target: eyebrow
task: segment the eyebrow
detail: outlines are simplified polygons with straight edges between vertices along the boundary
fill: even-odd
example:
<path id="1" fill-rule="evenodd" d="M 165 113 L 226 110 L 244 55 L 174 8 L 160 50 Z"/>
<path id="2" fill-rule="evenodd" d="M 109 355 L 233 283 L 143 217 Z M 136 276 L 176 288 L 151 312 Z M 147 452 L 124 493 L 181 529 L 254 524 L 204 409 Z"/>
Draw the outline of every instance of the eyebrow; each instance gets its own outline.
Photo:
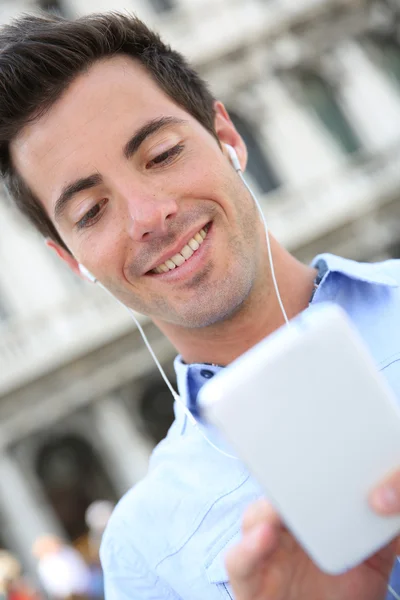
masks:
<path id="1" fill-rule="evenodd" d="M 129 159 L 138 151 L 142 143 L 151 135 L 166 127 L 173 125 L 178 125 L 186 123 L 187 121 L 174 117 L 162 117 L 148 121 L 139 128 L 125 145 L 123 149 L 123 154 L 125 158 Z M 67 185 L 62 189 L 61 193 L 56 202 L 54 208 L 54 219 L 59 222 L 68 205 L 74 196 L 83 191 L 88 190 L 99 185 L 103 182 L 102 176 L 98 173 L 85 177 L 81 178 Z"/>
<path id="2" fill-rule="evenodd" d="M 88 190 L 102 183 L 103 180 L 100 174 L 97 173 L 77 180 L 70 184 L 64 187 L 54 207 L 54 217 L 56 221 L 60 220 L 68 204 L 75 195 L 83 191 Z"/>
<path id="3" fill-rule="evenodd" d="M 129 159 L 137 152 L 141 144 L 144 142 L 146 138 L 162 129 L 172 125 L 179 125 L 187 122 L 183 120 L 175 117 L 161 117 L 147 122 L 140 128 L 139 128 L 125 146 L 123 152 L 125 158 Z"/>

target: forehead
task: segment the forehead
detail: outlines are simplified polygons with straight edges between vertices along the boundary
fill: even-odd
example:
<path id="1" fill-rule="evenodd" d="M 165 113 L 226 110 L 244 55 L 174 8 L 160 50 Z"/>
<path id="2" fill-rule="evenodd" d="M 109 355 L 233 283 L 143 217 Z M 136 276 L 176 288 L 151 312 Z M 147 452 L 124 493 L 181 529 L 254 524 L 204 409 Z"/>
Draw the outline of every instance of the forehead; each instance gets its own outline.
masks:
<path id="1" fill-rule="evenodd" d="M 101 169 L 101 164 L 96 164 L 102 160 L 125 139 L 146 121 L 162 115 L 174 115 L 188 119 L 188 114 L 163 92 L 140 63 L 126 56 L 119 56 L 96 63 L 86 72 L 78 76 L 67 89 L 60 99 L 40 118 L 25 127 L 11 144 L 11 156 L 15 166 L 30 187 L 41 200 L 49 194 L 49 186 L 54 186 L 55 181 L 65 180 L 87 169 Z"/>
<path id="2" fill-rule="evenodd" d="M 24 128 L 11 145 L 14 152 L 20 152 L 29 139 L 30 145 L 34 150 L 33 136 L 37 142 L 37 148 L 43 141 L 48 141 L 49 145 L 59 137 L 64 136 L 81 125 L 90 128 L 90 124 L 96 121 L 96 127 L 104 116 L 104 121 L 111 115 L 111 123 L 117 125 L 120 116 L 128 112 L 139 121 L 153 111 L 166 107 L 170 109 L 175 106 L 174 102 L 161 90 L 142 65 L 138 61 L 122 55 L 95 63 L 88 71 L 80 75 L 72 82 L 58 101 L 41 117 Z"/>

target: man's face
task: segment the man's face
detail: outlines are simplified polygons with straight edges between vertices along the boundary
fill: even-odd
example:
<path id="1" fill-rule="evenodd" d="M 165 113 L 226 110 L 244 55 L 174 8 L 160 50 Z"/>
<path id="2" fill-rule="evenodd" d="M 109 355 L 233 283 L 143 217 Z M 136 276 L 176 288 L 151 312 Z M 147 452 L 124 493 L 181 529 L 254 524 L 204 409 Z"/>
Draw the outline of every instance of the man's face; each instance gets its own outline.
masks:
<path id="1" fill-rule="evenodd" d="M 243 303 L 253 288 L 260 262 L 260 228 L 256 210 L 242 183 L 215 139 L 199 122 L 172 101 L 155 83 L 140 64 L 124 55 L 97 63 L 73 82 L 61 99 L 43 116 L 23 129 L 11 146 L 12 159 L 16 168 L 45 209 L 76 260 L 86 266 L 110 291 L 131 308 L 155 318 L 184 327 L 202 327 L 231 316 Z M 216 130 L 221 141 L 235 145 L 244 162 L 245 151 L 239 137 L 221 105 L 217 105 Z"/>

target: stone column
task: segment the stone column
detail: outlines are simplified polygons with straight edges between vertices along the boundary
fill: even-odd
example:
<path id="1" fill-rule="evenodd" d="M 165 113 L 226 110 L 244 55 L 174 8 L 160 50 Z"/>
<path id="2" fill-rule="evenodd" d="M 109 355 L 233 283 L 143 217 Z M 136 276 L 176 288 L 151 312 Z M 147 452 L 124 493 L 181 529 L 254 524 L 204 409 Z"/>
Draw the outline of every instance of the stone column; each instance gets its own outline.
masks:
<path id="1" fill-rule="evenodd" d="M 398 144 L 400 136 L 400 101 L 397 89 L 386 74 L 375 66 L 360 46 L 356 43 L 348 42 L 340 44 L 335 50 L 334 55 L 341 67 L 340 82 L 338 90 L 342 103 L 351 120 L 368 149 L 378 151 Z"/>
<path id="2" fill-rule="evenodd" d="M 301 188 L 317 178 L 321 178 L 335 172 L 338 168 L 342 159 L 341 152 L 336 146 L 330 135 L 309 112 L 303 109 L 290 94 L 277 78 L 269 80 L 265 87 L 265 99 L 269 117 L 260 126 L 260 132 L 269 142 L 269 146 L 274 156 L 274 162 L 277 166 L 279 172 L 292 186 Z"/>
<path id="3" fill-rule="evenodd" d="M 94 423 L 99 439 L 98 449 L 102 454 L 103 461 L 107 464 L 107 469 L 113 479 L 119 493 L 123 494 L 139 480 L 143 478 L 147 471 L 149 458 L 152 448 L 151 442 L 135 427 L 133 418 L 121 401 L 117 396 L 108 396 L 100 399 L 93 404 L 92 409 Z"/>
<path id="4" fill-rule="evenodd" d="M 40 489 L 36 489 L 25 479 L 23 471 L 16 460 L 8 451 L 1 451 L 0 456 L 0 509 L 1 519 L 4 523 L 4 534 L 5 540 L 10 546 L 11 550 L 17 553 L 25 568 L 34 574 L 36 570 L 36 563 L 31 553 L 32 545 L 37 538 L 44 534 L 52 534 L 63 537 L 63 533 L 51 508 L 41 496 Z"/>

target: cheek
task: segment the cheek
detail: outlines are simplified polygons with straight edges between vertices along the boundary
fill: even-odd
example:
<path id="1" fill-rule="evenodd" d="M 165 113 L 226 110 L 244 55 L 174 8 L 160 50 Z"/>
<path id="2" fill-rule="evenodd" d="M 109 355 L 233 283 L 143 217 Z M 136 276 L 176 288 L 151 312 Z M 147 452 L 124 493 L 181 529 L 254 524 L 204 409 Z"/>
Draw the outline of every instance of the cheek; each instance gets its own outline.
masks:
<path id="1" fill-rule="evenodd" d="M 100 231 L 94 226 L 93 232 L 86 231 L 77 244 L 78 249 L 76 256 L 80 258 L 82 263 L 102 281 L 117 281 L 123 278 L 123 271 L 124 257 L 129 250 L 124 228 L 115 223 L 109 224 Z"/>
<path id="2" fill-rule="evenodd" d="M 197 160 L 192 162 L 190 166 L 183 171 L 177 178 L 176 193 L 181 197 L 211 198 L 225 193 L 228 187 L 229 174 L 225 171 L 226 165 L 219 160 L 212 162 L 208 159 L 206 162 L 200 156 Z M 168 189 L 168 182 L 166 182 L 166 189 Z"/>

